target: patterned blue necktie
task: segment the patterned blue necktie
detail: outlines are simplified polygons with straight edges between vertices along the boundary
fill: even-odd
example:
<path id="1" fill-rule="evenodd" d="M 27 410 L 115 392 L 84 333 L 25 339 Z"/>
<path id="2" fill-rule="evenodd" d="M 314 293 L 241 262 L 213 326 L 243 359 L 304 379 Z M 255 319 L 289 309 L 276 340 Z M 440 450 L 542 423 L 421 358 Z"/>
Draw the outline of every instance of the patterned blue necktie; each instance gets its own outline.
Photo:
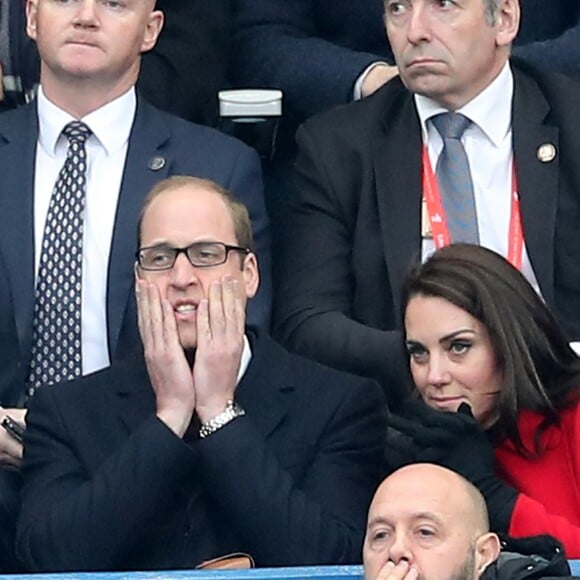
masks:
<path id="1" fill-rule="evenodd" d="M 91 134 L 90 130 L 83 122 L 73 121 L 66 125 L 62 133 L 69 141 L 65 163 L 60 171 L 51 199 L 46 219 L 37 279 L 34 310 L 32 355 L 30 367 L 28 396 L 32 396 L 36 388 L 73 379 L 82 374 L 81 323 L 81 302 L 83 223 L 86 186 L 86 156 L 85 143 Z"/>
<path id="2" fill-rule="evenodd" d="M 460 113 L 444 113 L 431 118 L 433 124 L 442 137 L 444 145 L 436 165 L 436 175 L 451 241 L 475 244 L 479 244 L 479 236 L 475 203 L 472 178 L 466 153 L 460 139 L 464 132 L 472 122 Z"/>

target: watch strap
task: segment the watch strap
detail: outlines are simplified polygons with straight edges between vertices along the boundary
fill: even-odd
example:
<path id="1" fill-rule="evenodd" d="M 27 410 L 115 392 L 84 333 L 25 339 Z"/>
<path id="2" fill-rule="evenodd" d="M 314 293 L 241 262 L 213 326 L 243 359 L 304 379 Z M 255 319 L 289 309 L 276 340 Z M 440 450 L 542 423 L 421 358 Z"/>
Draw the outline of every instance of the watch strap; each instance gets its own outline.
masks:
<path id="1" fill-rule="evenodd" d="M 225 409 L 217 415 L 201 425 L 199 432 L 200 437 L 204 438 L 219 430 L 236 418 L 246 414 L 244 410 L 236 403 L 232 400 L 228 400 Z"/>

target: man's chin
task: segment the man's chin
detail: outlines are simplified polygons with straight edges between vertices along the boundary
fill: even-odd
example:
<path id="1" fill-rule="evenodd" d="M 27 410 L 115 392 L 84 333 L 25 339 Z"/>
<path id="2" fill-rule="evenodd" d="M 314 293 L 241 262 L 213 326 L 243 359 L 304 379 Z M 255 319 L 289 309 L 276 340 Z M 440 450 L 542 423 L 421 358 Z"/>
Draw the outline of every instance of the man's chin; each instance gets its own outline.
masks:
<path id="1" fill-rule="evenodd" d="M 178 328 L 179 340 L 182 347 L 185 351 L 194 351 L 197 346 L 197 337 L 195 332 L 191 332 L 186 330 L 181 331 L 180 332 Z"/>
<path id="2" fill-rule="evenodd" d="M 402 81 L 406 87 L 410 92 L 419 94 L 426 97 L 436 99 L 438 95 L 445 94 L 448 89 L 447 84 L 447 78 L 440 66 L 428 65 L 418 66 L 408 69 L 401 74 Z"/>

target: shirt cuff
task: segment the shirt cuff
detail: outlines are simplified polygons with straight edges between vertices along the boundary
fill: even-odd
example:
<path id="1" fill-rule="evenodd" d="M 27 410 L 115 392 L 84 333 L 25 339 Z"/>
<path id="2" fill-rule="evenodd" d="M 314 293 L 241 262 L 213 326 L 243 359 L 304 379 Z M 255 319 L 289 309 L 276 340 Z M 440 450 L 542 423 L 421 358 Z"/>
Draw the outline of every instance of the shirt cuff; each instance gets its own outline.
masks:
<path id="1" fill-rule="evenodd" d="M 391 66 L 385 61 L 376 61 L 371 64 L 364 70 L 355 83 L 354 87 L 353 96 L 353 100 L 358 100 L 362 99 L 362 86 L 369 72 L 377 66 Z"/>

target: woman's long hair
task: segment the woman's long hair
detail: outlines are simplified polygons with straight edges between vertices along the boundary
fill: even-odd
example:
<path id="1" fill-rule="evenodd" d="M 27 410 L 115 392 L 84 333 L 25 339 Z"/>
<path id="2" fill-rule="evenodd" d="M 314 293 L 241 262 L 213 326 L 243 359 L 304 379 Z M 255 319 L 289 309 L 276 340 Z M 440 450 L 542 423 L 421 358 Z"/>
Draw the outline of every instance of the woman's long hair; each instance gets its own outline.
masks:
<path id="1" fill-rule="evenodd" d="M 463 244 L 453 244 L 435 252 L 426 262 L 416 267 L 408 274 L 403 289 L 402 308 L 403 316 L 410 300 L 418 295 L 442 298 L 464 310 L 484 324 L 488 332 L 498 365 L 503 374 L 503 383 L 497 402 L 498 419 L 492 431 L 500 438 L 508 437 L 520 453 L 527 455 L 542 453 L 540 442 L 542 432 L 550 425 L 559 423 L 559 411 L 577 402 L 580 395 L 580 359 L 571 348 L 567 337 L 551 312 L 522 274 L 498 254 L 479 246 Z M 544 418 L 535 434 L 533 450 L 525 449 L 517 427 L 518 413 L 525 409 L 540 413 Z"/>

